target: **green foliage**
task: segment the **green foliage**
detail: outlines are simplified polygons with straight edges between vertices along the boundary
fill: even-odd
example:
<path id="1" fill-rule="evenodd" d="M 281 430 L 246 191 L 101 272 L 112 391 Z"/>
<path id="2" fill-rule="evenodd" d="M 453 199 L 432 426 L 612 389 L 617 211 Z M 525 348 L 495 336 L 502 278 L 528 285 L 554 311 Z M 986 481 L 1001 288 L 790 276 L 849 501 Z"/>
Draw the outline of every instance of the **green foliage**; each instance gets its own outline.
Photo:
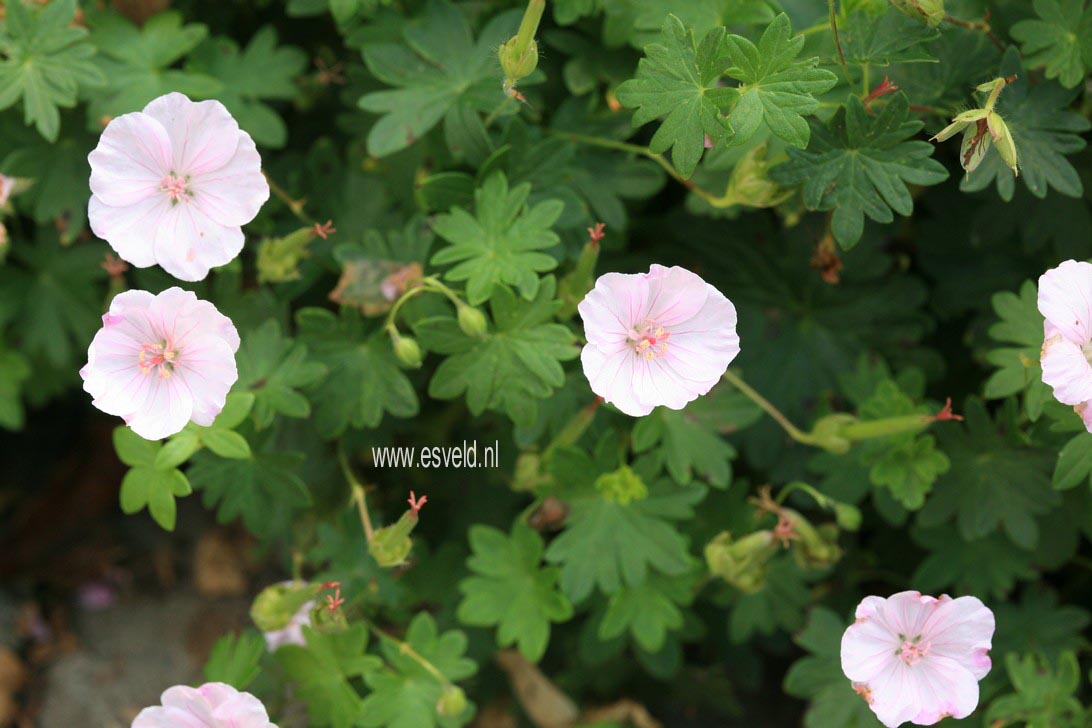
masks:
<path id="1" fill-rule="evenodd" d="M 320 362 L 309 360 L 307 347 L 284 336 L 276 320 L 269 320 L 245 337 L 236 358 L 239 372 L 238 390 L 252 390 L 254 398 L 253 416 L 257 429 L 269 428 L 277 415 L 295 418 L 308 418 L 311 413 L 311 404 L 301 391 L 319 383 L 327 374 L 327 367 Z"/>
<path id="2" fill-rule="evenodd" d="M 598 631 L 599 639 L 610 640 L 628 632 L 640 649 L 648 653 L 655 653 L 663 647 L 670 633 L 679 631 L 685 623 L 684 613 L 681 608 L 689 605 L 694 598 L 694 580 L 685 574 L 680 577 L 667 577 L 654 573 L 641 583 L 633 586 L 624 586 L 610 597 Z"/>
<path id="3" fill-rule="evenodd" d="M 203 670 L 204 679 L 210 682 L 220 682 L 228 684 L 240 690 L 245 690 L 260 674 L 260 663 L 267 650 L 266 642 L 262 635 L 252 629 L 236 634 L 230 633 L 219 639 L 213 646 Z"/>
<path id="4" fill-rule="evenodd" d="M 52 142 L 57 140 L 60 127 L 59 107 L 68 108 L 75 106 L 79 90 L 100 86 L 106 78 L 89 60 L 95 55 L 95 47 L 87 41 L 87 29 L 71 25 L 78 7 L 76 0 L 56 0 L 36 10 L 21 2 L 6 3 L 7 15 L 4 25 L 0 27 L 0 110 L 11 107 L 22 100 L 24 123 L 34 125 L 42 136 Z"/>
<path id="5" fill-rule="evenodd" d="M 163 446 L 157 442 L 145 440 L 127 427 L 119 427 L 114 430 L 113 438 L 114 446 L 120 460 L 130 468 L 122 481 L 119 496 L 122 511 L 128 514 L 136 513 L 146 508 L 154 520 L 163 528 L 169 531 L 174 529 L 177 513 L 175 498 L 187 495 L 192 491 L 190 481 L 178 468 L 173 466 L 161 467 L 157 461 Z"/>
<path id="6" fill-rule="evenodd" d="M 0 349 L 0 427 L 12 430 L 21 429 L 25 421 L 25 415 L 20 396 L 23 384 L 31 375 L 31 367 L 25 358 L 17 352 Z"/>
<path id="7" fill-rule="evenodd" d="M 364 652 L 368 642 L 368 627 L 363 624 L 357 624 L 342 631 L 324 632 L 308 627 L 303 628 L 307 646 L 285 645 L 276 651 L 276 657 L 288 676 L 297 683 L 299 692 L 306 702 L 309 719 L 316 725 L 334 728 L 349 728 L 360 724 L 365 714 L 364 701 L 353 684 L 358 678 L 374 674 L 380 668 L 381 660 Z"/>
<path id="8" fill-rule="evenodd" d="M 476 305 L 489 300 L 497 284 L 507 284 L 517 289 L 526 300 L 534 300 L 540 280 L 537 274 L 554 269 L 558 261 L 541 250 L 557 245 L 559 239 L 550 229 L 561 213 L 563 204 L 555 200 L 544 201 L 529 207 L 525 205 L 532 186 L 528 182 L 510 189 L 506 178 L 501 172 L 489 177 L 475 193 L 475 216 L 458 206 L 434 222 L 434 231 L 451 244 L 432 255 L 431 263 L 435 265 L 456 264 L 445 272 L 445 279 L 466 282 L 469 303 Z"/>
<path id="9" fill-rule="evenodd" d="M 732 135 L 732 127 L 721 111 L 735 94 L 732 90 L 716 86 L 715 82 L 728 68 L 731 62 L 724 48 L 725 28 L 713 28 L 696 45 L 693 33 L 687 30 L 677 16 L 669 15 L 662 26 L 663 44 L 645 46 L 645 55 L 638 67 L 637 78 L 624 83 L 617 89 L 618 99 L 624 106 L 637 109 L 632 118 L 635 127 L 666 116 L 649 144 L 650 150 L 659 154 L 671 150 L 674 165 L 684 177 L 691 177 L 702 155 L 706 135 L 715 142 L 724 142 Z"/>
<path id="10" fill-rule="evenodd" d="M 811 210 L 833 211 L 831 226 L 835 238 L 842 247 L 849 248 L 856 244 L 863 234 L 865 217 L 883 223 L 893 222 L 893 212 L 909 216 L 913 211 L 913 202 L 908 185 L 934 185 L 946 179 L 949 175 L 942 165 L 931 157 L 933 148 L 927 143 L 908 139 L 922 129 L 922 122 L 908 119 L 908 100 L 901 94 L 895 96 L 881 111 L 870 117 L 864 106 L 857 97 L 851 95 L 826 127 L 813 123 L 814 142 L 805 151 L 789 150 L 790 161 L 773 169 L 772 176 L 776 181 L 791 185 L 802 184 L 804 204 Z"/>
<path id="11" fill-rule="evenodd" d="M 1039 359 L 1043 341 L 1043 319 L 1037 308 L 1037 288 L 1031 281 L 1025 281 L 1017 294 L 1005 291 L 994 294 L 992 298 L 993 308 L 1000 320 L 989 328 L 990 337 L 1000 344 L 1014 344 L 1018 346 L 998 346 L 987 353 L 986 360 L 998 368 L 984 384 L 984 396 L 988 399 L 997 399 L 1023 393 L 1025 410 L 1030 419 L 1037 420 L 1042 411 L 1043 404 L 1050 398 L 1050 388 L 1043 382 Z"/>
<path id="12" fill-rule="evenodd" d="M 528 527 L 516 524 L 509 535 L 487 526 L 475 526 L 470 529 L 469 538 L 473 552 L 466 565 L 475 574 L 459 583 L 464 597 L 458 608 L 458 617 L 462 623 L 474 626 L 497 626 L 497 644 L 502 647 L 518 643 L 519 649 L 529 660 L 537 662 L 543 655 L 549 640 L 550 622 L 563 622 L 572 617 L 572 608 L 567 599 L 556 590 L 559 572 L 555 567 L 541 567 L 544 545 L 541 537 Z"/>
<path id="13" fill-rule="evenodd" d="M 1082 82 L 1092 59 L 1092 10 L 1086 9 L 1084 0 L 1034 0 L 1033 5 L 1038 18 L 1018 22 L 1011 29 L 1012 36 L 1020 42 L 1027 66 L 1034 68 L 1044 68 L 1047 79 L 1057 79 L 1066 88 L 1073 88 Z"/>
<path id="14" fill-rule="evenodd" d="M 1080 667 L 1074 652 L 1067 652 L 1060 657 L 1055 670 L 1040 655 L 1032 654 L 1020 656 L 1013 654 L 1008 655 L 1005 661 L 1005 668 L 1016 691 L 993 700 L 985 714 L 985 721 L 998 721 L 1005 725 L 1016 725 L 1031 728 L 1079 728 L 1086 725 L 1086 710 L 1075 694 L 1081 679 Z"/>

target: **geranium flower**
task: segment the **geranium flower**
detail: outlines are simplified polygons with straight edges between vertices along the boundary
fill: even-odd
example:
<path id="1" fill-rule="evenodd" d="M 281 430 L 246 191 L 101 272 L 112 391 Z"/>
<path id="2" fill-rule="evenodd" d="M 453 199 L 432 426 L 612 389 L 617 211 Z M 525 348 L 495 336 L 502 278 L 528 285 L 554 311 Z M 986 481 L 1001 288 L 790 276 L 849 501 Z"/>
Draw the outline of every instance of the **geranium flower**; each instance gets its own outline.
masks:
<path id="1" fill-rule="evenodd" d="M 161 695 L 161 706 L 149 707 L 142 710 L 133 721 L 130 728 L 251 728 L 276 728 L 262 703 L 254 696 L 223 683 L 207 683 L 197 688 L 177 686 L 168 689 Z"/>
<path id="2" fill-rule="evenodd" d="M 282 646 L 290 645 L 306 646 L 306 641 L 302 627 L 311 625 L 311 611 L 316 603 L 313 599 L 304 603 L 281 629 L 263 632 L 268 651 L 274 652 Z M 288 581 L 280 583 L 282 586 L 295 587 L 297 582 Z"/>
<path id="3" fill-rule="evenodd" d="M 88 159 L 91 165 L 89 222 L 96 235 L 110 243 L 119 256 L 138 268 L 158 264 L 174 277 L 191 282 L 205 278 L 211 268 L 228 263 L 240 253 L 244 239 L 240 226 L 252 220 L 269 196 L 269 187 L 261 171 L 261 159 L 250 136 L 241 130 L 226 108 L 217 101 L 194 102 L 180 93 L 170 93 L 149 103 L 143 111 L 123 115 L 111 120 Z"/>
<path id="4" fill-rule="evenodd" d="M 1054 396 L 1061 403 L 1073 406 L 1082 417 L 1087 429 L 1092 432 L 1092 366 L 1088 361 L 1092 354 L 1092 264 L 1068 260 L 1043 274 L 1039 279 L 1038 308 L 1044 319 L 1044 342 L 1041 353 L 1042 380 L 1052 388 Z"/>
<path id="5" fill-rule="evenodd" d="M 210 303 L 199 299 L 191 292 L 174 287 L 157 295 L 138 290 L 127 291 L 115 296 L 99 330 L 89 348 L 87 365 L 80 371 L 85 390 L 94 397 L 93 404 L 105 412 L 122 417 L 136 433 L 147 439 L 156 440 L 177 433 L 191 420 L 200 425 L 210 425 L 223 408 L 227 394 L 237 377 L 235 357 L 240 341 L 234 325 Z"/>
<path id="6" fill-rule="evenodd" d="M 740 350 L 735 307 L 726 297 L 695 274 L 683 268 L 653 265 L 647 274 L 605 273 L 579 305 L 587 342 L 580 359 L 593 392 L 631 416 L 647 415 L 658 405 L 680 410 L 689 402 L 711 390 Z"/>
<path id="7" fill-rule="evenodd" d="M 991 669 L 991 660 L 988 653 L 995 627 L 994 615 L 978 598 L 968 596 L 952 599 L 946 595 L 936 598 L 908 590 L 886 598 L 867 596 L 856 609 L 856 622 L 844 632 L 841 644 L 842 670 L 885 727 L 894 728 L 908 721 L 918 725 L 932 725 L 946 717 L 963 718 L 975 710 L 979 699 L 979 682 Z"/>

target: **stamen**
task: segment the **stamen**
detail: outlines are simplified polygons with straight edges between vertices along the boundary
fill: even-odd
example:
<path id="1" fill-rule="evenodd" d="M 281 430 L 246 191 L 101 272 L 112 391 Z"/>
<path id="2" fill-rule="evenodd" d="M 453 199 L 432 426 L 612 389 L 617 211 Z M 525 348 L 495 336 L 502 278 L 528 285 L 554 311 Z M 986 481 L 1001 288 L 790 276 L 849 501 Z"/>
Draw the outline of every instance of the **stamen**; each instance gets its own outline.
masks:
<path id="1" fill-rule="evenodd" d="M 641 328 L 632 327 L 628 334 L 629 341 L 633 343 L 636 354 L 649 360 L 666 355 L 668 348 L 666 341 L 670 338 L 670 333 L 650 319 L 645 319 Z"/>
<path id="2" fill-rule="evenodd" d="M 161 180 L 161 191 L 165 192 L 172 205 L 176 204 L 180 201 L 189 202 L 192 196 L 192 193 L 188 186 L 189 180 L 188 176 L 184 177 L 176 175 L 173 171 Z"/>
<path id="3" fill-rule="evenodd" d="M 138 356 L 138 366 L 142 374 L 146 375 L 155 370 L 160 379 L 166 379 L 172 376 L 179 352 L 169 340 L 164 340 L 157 344 L 147 343 L 141 344 L 141 350 Z"/>

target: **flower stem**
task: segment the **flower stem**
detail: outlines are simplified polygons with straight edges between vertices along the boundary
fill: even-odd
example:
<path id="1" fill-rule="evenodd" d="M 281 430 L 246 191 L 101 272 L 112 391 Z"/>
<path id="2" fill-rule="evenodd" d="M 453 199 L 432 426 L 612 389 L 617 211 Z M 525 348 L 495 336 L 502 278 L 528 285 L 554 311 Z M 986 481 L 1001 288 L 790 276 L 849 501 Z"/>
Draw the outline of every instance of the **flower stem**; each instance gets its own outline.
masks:
<path id="1" fill-rule="evenodd" d="M 732 384 L 743 394 L 753 401 L 781 426 L 784 431 L 794 440 L 802 444 L 815 445 L 816 441 L 814 437 L 796 427 L 786 416 L 764 397 L 749 385 L 740 377 L 730 370 L 726 370 L 722 378 Z"/>
<path id="2" fill-rule="evenodd" d="M 982 21 L 969 21 L 957 18 L 946 14 L 944 18 L 944 22 L 967 29 L 983 32 L 995 47 L 1004 54 L 1005 47 L 993 32 L 989 22 L 989 12 L 987 11 L 986 18 Z"/>
<path id="3" fill-rule="evenodd" d="M 374 532 L 367 506 L 364 486 L 360 482 L 352 471 L 351 467 L 341 442 L 337 448 L 337 457 L 344 476 L 351 488 L 352 498 L 358 509 L 367 541 L 372 542 Z"/>
<path id="4" fill-rule="evenodd" d="M 280 185 L 276 183 L 268 173 L 263 170 L 263 174 L 272 193 L 282 201 L 298 219 L 310 226 L 315 223 L 304 213 L 304 209 L 305 200 L 292 198 Z"/>
<path id="5" fill-rule="evenodd" d="M 847 84 L 851 82 L 848 66 L 840 41 L 837 23 L 835 0 L 828 0 L 828 5 L 829 23 L 837 53 L 839 62 L 846 76 Z"/>
<path id="6" fill-rule="evenodd" d="M 418 663 L 421 667 L 446 688 L 453 687 L 453 683 L 434 665 L 427 659 L 419 653 L 408 643 L 393 636 L 381 629 L 369 619 L 365 618 L 363 620 L 378 639 L 396 645 L 400 653 Z"/>

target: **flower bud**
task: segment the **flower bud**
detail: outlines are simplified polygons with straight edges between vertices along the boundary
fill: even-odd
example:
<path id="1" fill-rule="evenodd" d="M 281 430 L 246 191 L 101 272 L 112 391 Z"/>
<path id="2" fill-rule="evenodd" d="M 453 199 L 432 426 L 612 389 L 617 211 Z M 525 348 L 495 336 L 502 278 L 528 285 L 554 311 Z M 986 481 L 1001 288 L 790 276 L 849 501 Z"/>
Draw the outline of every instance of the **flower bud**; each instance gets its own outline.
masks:
<path id="1" fill-rule="evenodd" d="M 251 619 L 262 632 L 274 632 L 284 629 L 305 604 L 315 598 L 316 592 L 314 585 L 306 582 L 287 582 L 271 585 L 260 592 L 253 602 L 250 612 Z"/>
<path id="2" fill-rule="evenodd" d="M 803 568 L 824 568 L 834 565 L 842 557 L 842 551 L 837 542 L 839 534 L 837 526 L 828 523 L 817 527 L 800 514 L 790 509 L 784 509 L 783 513 L 791 521 L 796 538 L 792 541 L 794 557 Z"/>
<path id="3" fill-rule="evenodd" d="M 420 347 L 415 340 L 411 337 L 394 334 L 392 338 L 393 348 L 396 357 L 403 366 L 413 369 L 419 368 L 423 362 L 423 355 Z"/>
<path id="4" fill-rule="evenodd" d="M 388 568 L 403 565 L 412 548 L 411 533 L 417 524 L 419 519 L 416 511 L 411 509 L 404 512 L 398 521 L 391 525 L 376 530 L 368 544 L 369 552 L 381 567 Z"/>
<path id="5" fill-rule="evenodd" d="M 576 314 L 578 305 L 594 286 L 595 282 L 595 270 L 600 250 L 600 240 L 602 236 L 602 227 L 589 229 L 598 231 L 584 247 L 574 269 L 561 278 L 558 285 L 558 295 L 562 302 L 557 316 L 562 319 L 567 319 Z"/>
<path id="6" fill-rule="evenodd" d="M 848 452 L 851 446 L 851 442 L 843 433 L 846 426 L 857 421 L 855 416 L 845 413 L 835 413 L 819 419 L 814 425 L 812 431 L 809 435 L 813 444 L 831 453 L 840 455 Z"/>
<path id="7" fill-rule="evenodd" d="M 468 708 L 468 701 L 464 691 L 460 687 L 453 685 L 449 685 L 444 690 L 436 705 L 436 711 L 439 716 L 443 718 L 455 718 L 462 714 Z"/>
<path id="8" fill-rule="evenodd" d="M 946 16 L 944 0 L 891 0 L 891 4 L 900 11 L 909 16 L 924 21 L 929 27 L 934 28 L 940 25 Z"/>
<path id="9" fill-rule="evenodd" d="M 502 69 L 507 80 L 516 81 L 529 75 L 536 70 L 538 62 L 538 55 L 537 42 L 532 39 L 529 44 L 525 46 L 521 52 L 519 46 L 519 36 L 514 36 L 499 47 L 498 55 Z"/>
<path id="10" fill-rule="evenodd" d="M 488 324 L 485 315 L 479 308 L 463 304 L 458 306 L 457 315 L 458 323 L 463 333 L 472 338 L 484 338 L 488 332 Z"/>
<path id="11" fill-rule="evenodd" d="M 704 554 L 709 571 L 745 593 L 754 593 L 764 586 L 770 559 L 780 550 L 780 544 L 772 531 L 763 530 L 749 534 L 738 540 L 733 540 L 730 532 L 722 532 L 707 544 L 704 550 Z"/>
<path id="12" fill-rule="evenodd" d="M 306 227 L 297 230 L 284 237 L 263 239 L 259 247 L 257 261 L 259 282 L 266 283 L 286 282 L 296 280 L 300 277 L 299 264 L 308 257 L 310 244 L 314 237 L 313 228 Z"/>
<path id="13" fill-rule="evenodd" d="M 595 482 L 595 488 L 603 495 L 606 500 L 623 505 L 635 501 L 644 500 L 648 495 L 647 488 L 639 476 L 628 466 L 623 465 L 616 471 L 599 476 Z"/>
<path id="14" fill-rule="evenodd" d="M 837 524 L 841 528 L 853 532 L 857 531 L 860 527 L 862 520 L 862 516 L 860 510 L 855 506 L 850 504 L 839 502 L 835 502 L 833 507 Z"/>

